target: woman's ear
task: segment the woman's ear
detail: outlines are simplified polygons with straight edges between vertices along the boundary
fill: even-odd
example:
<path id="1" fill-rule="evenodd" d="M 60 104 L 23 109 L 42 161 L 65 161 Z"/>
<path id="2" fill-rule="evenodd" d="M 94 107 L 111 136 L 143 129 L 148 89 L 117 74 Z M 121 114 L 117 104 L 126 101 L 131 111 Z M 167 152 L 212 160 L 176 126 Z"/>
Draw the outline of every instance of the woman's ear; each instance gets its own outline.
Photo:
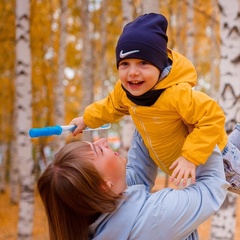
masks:
<path id="1" fill-rule="evenodd" d="M 110 189 L 113 185 L 112 181 L 108 180 L 105 180 L 105 182 Z"/>
<path id="2" fill-rule="evenodd" d="M 105 180 L 106 185 L 101 185 L 101 189 L 104 191 L 108 191 L 113 185 L 113 183 L 109 180 Z"/>

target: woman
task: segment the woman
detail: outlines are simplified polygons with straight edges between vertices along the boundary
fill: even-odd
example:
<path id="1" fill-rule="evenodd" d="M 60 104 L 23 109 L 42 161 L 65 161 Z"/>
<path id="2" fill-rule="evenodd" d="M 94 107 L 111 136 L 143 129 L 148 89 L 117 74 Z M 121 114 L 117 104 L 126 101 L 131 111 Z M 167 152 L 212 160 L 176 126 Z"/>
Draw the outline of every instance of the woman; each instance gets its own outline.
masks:
<path id="1" fill-rule="evenodd" d="M 99 239 L 104 240 L 108 239 L 121 240 L 129 239 L 144 240 L 149 239 L 153 240 L 180 239 L 198 239 L 197 227 L 219 209 L 225 198 L 229 185 L 225 180 L 221 151 L 216 147 L 206 164 L 198 166 L 196 173 L 196 183 L 180 190 L 175 190 L 168 188 L 150 194 L 157 174 L 157 166 L 150 158 L 147 150 L 138 132 L 134 132 L 133 141 L 128 157 L 128 161 L 117 153 L 112 151 L 109 147 L 106 139 L 101 139 L 93 143 L 87 142 L 74 142 L 66 145 L 57 153 L 54 160 L 47 168 L 38 181 L 38 188 L 47 213 L 50 237 L 51 240 L 72 240 Z"/>

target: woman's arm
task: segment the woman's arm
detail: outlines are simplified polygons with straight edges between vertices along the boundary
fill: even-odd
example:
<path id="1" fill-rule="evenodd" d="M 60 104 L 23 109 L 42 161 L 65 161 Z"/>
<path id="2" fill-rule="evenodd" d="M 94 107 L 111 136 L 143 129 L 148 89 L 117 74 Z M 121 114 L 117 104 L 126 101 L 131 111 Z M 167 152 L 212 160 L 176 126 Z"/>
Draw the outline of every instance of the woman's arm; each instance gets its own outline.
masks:
<path id="1" fill-rule="evenodd" d="M 126 179 L 128 186 L 139 184 L 143 184 L 146 185 L 148 191 L 150 191 L 153 186 L 154 186 L 158 168 L 157 166 L 150 157 L 149 154 L 148 149 L 146 148 L 140 135 L 136 130 L 133 135 L 133 139 L 131 147 L 128 153 L 128 159 L 127 170 Z"/>
<path id="2" fill-rule="evenodd" d="M 215 147 L 213 152 L 206 163 L 198 167 L 196 172 L 197 176 L 196 184 L 193 184 L 186 188 L 182 190 L 175 190 L 169 193 L 164 200 L 163 205 L 164 203 L 164 216 L 168 215 L 167 222 L 171 225 L 171 229 L 175 229 L 172 232 L 172 237 L 167 231 L 165 236 L 171 237 L 167 239 L 183 239 L 193 231 L 199 227 L 199 225 L 205 221 L 220 208 L 226 196 L 229 185 L 226 181 L 225 178 L 222 155 L 218 147 Z"/>
<path id="3" fill-rule="evenodd" d="M 206 163 L 197 167 L 197 179 L 195 184 L 192 184 L 185 188 L 179 190 L 175 190 L 170 188 L 166 188 L 152 194 L 150 194 L 140 212 L 133 228 L 132 229 L 130 239 L 155 239 L 162 240 L 169 239 L 173 240 L 186 239 L 190 236 L 197 234 L 196 229 L 213 214 L 220 208 L 226 196 L 229 185 L 225 179 L 222 156 L 218 147 L 215 147 L 213 152 Z M 196 238 L 188 238 L 192 240 Z"/>

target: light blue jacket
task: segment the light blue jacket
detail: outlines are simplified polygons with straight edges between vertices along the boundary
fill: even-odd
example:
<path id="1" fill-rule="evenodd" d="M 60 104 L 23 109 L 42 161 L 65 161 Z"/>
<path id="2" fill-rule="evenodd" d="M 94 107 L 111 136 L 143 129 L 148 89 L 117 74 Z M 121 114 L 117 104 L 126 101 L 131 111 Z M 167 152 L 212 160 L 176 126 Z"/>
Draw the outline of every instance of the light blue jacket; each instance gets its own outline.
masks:
<path id="1" fill-rule="evenodd" d="M 205 165 L 200 165 L 197 169 L 197 178 L 196 183 L 180 190 L 176 190 L 169 188 L 163 189 L 154 193 L 149 193 L 154 183 L 157 173 L 157 167 L 153 161 L 149 158 L 147 150 L 139 134 L 135 132 L 132 145 L 128 155 L 127 178 L 128 187 L 118 205 L 117 209 L 113 212 L 106 214 L 102 214 L 91 226 L 89 230 L 91 235 L 90 239 L 99 240 L 186 240 L 194 240 L 198 239 L 197 227 L 207 219 L 220 208 L 226 196 L 229 185 L 225 180 L 222 156 L 220 150 L 216 147 Z"/>

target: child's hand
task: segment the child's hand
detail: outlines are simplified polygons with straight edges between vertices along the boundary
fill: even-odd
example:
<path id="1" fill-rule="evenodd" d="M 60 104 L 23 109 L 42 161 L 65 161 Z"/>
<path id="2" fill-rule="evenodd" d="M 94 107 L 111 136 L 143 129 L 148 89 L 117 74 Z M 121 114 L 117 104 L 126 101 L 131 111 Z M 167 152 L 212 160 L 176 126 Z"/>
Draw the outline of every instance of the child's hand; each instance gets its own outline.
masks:
<path id="1" fill-rule="evenodd" d="M 188 160 L 181 156 L 175 161 L 173 163 L 170 167 L 170 169 L 174 169 L 171 176 L 170 177 L 170 181 L 173 182 L 174 180 L 175 185 L 178 186 L 181 180 L 182 178 L 183 180 L 183 186 L 186 186 L 188 178 L 191 177 L 191 182 L 194 183 L 195 183 L 196 173 L 195 174 L 196 166 L 196 165 L 188 161 Z"/>
<path id="2" fill-rule="evenodd" d="M 76 125 L 77 127 L 73 132 L 73 136 L 75 136 L 80 133 L 82 133 L 82 129 L 83 130 L 87 127 L 84 122 L 83 119 L 83 117 L 76 117 L 78 118 L 74 118 L 70 123 L 70 125 Z"/>

